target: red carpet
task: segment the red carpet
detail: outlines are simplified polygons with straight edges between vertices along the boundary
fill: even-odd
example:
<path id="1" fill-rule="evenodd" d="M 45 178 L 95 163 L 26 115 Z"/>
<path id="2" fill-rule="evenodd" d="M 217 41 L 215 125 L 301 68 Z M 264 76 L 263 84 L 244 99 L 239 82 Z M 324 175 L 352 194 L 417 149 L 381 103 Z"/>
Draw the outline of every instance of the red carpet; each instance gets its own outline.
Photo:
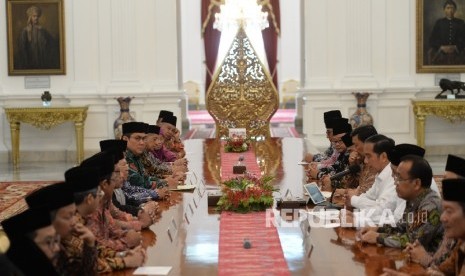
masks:
<path id="1" fill-rule="evenodd" d="M 191 110 L 189 111 L 188 112 L 188 117 L 190 121 L 191 124 L 214 124 L 214 120 L 209 113 L 205 110 Z M 278 110 L 271 119 L 270 123 L 294 123 L 294 120 L 296 112 L 295 109 L 278 109 Z"/>
<path id="2" fill-rule="evenodd" d="M 198 139 L 215 138 L 215 129 L 213 128 L 194 128 L 190 130 L 181 138 L 185 140 L 190 139 Z M 274 137 L 300 137 L 300 135 L 294 127 L 272 127 L 270 128 L 271 132 L 271 136 Z"/>
<path id="3" fill-rule="evenodd" d="M 21 182 L 0 182 L 0 222 L 9 217 L 22 211 L 26 209 L 27 206 L 24 197 L 36 190 L 48 185 L 57 181 L 23 181 Z"/>
<path id="4" fill-rule="evenodd" d="M 266 227 L 266 212 L 254 212 L 246 214 L 233 213 L 229 212 L 222 212 L 220 220 L 219 259 L 218 269 L 219 271 L 218 275 L 245 275 L 249 276 L 256 275 L 290 275 L 288 267 L 286 263 L 276 228 L 270 223 L 270 227 Z M 247 249 L 243 248 L 243 241 L 246 237 L 251 243 L 251 248 Z"/>

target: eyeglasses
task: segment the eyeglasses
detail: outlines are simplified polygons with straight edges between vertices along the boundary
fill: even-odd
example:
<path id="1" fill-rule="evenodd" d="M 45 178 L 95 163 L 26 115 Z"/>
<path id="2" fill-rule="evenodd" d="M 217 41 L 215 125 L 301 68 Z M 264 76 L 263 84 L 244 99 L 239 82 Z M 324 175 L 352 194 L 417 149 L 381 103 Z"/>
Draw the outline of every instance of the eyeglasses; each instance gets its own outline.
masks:
<path id="1" fill-rule="evenodd" d="M 56 235 L 53 237 L 48 237 L 42 241 L 37 242 L 37 244 L 41 244 L 46 245 L 49 249 L 53 251 L 56 244 L 58 246 L 60 243 L 61 239 L 60 235 Z"/>
<path id="2" fill-rule="evenodd" d="M 102 190 L 98 190 L 95 194 L 94 196 L 93 194 L 94 198 L 102 198 L 105 194 L 106 193 Z"/>
<path id="3" fill-rule="evenodd" d="M 344 142 L 342 140 L 338 140 L 336 141 L 332 141 L 333 144 L 338 145 L 336 144 L 341 144 Z"/>
<path id="4" fill-rule="evenodd" d="M 394 175 L 393 177 L 395 182 L 399 183 L 402 182 L 411 181 L 414 179 L 410 178 L 406 179 L 401 179 L 399 175 Z"/>

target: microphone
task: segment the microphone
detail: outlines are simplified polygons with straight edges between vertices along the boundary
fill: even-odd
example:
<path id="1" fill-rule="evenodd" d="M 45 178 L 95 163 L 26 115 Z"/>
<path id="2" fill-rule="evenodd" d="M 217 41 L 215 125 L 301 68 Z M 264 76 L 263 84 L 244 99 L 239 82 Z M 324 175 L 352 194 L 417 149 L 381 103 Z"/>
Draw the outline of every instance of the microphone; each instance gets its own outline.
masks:
<path id="1" fill-rule="evenodd" d="M 349 168 L 330 177 L 330 179 L 331 181 L 342 178 L 343 177 L 349 174 L 354 173 L 358 173 L 361 169 L 362 168 L 358 165 L 350 165 Z"/>
<path id="2" fill-rule="evenodd" d="M 331 196 L 329 201 L 329 205 L 324 208 L 327 209 L 339 209 L 343 208 L 337 205 L 333 204 L 333 197 L 337 187 L 334 187 L 337 185 L 334 185 L 336 179 L 337 180 L 349 174 L 354 173 L 358 173 L 361 169 L 362 168 L 358 165 L 350 165 L 349 168 L 330 177 L 331 182 L 332 190 Z"/>

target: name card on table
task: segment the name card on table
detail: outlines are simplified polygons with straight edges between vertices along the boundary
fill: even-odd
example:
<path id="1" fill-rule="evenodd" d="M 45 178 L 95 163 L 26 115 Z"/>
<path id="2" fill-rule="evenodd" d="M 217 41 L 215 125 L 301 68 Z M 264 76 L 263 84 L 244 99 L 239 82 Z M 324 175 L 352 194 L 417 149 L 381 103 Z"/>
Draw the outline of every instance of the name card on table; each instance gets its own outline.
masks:
<path id="1" fill-rule="evenodd" d="M 228 129 L 229 131 L 229 137 L 236 136 L 242 137 L 246 137 L 246 129 L 244 128 L 232 128 Z"/>

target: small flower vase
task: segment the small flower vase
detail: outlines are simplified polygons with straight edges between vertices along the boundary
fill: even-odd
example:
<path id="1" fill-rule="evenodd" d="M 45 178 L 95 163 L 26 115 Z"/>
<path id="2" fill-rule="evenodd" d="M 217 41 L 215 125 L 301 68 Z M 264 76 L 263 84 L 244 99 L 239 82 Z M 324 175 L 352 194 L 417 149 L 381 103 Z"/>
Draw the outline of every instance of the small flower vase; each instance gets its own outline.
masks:
<path id="1" fill-rule="evenodd" d="M 114 125 L 114 129 L 115 139 L 121 139 L 123 133 L 122 132 L 122 125 L 127 122 L 132 122 L 136 120 L 131 116 L 129 109 L 130 101 L 134 98 L 132 97 L 128 97 L 124 98 L 122 97 L 118 97 L 120 98 L 116 98 L 120 106 L 120 113 L 119 117 L 115 120 Z"/>
<path id="2" fill-rule="evenodd" d="M 367 92 L 361 93 L 357 92 L 357 93 L 353 92 L 352 94 L 355 95 L 357 102 L 357 109 L 354 114 L 351 115 L 349 121 L 352 126 L 353 130 L 354 129 L 361 126 L 368 125 L 373 125 L 373 119 L 371 115 L 367 112 L 366 107 L 366 103 L 370 93 L 365 93 Z"/>

